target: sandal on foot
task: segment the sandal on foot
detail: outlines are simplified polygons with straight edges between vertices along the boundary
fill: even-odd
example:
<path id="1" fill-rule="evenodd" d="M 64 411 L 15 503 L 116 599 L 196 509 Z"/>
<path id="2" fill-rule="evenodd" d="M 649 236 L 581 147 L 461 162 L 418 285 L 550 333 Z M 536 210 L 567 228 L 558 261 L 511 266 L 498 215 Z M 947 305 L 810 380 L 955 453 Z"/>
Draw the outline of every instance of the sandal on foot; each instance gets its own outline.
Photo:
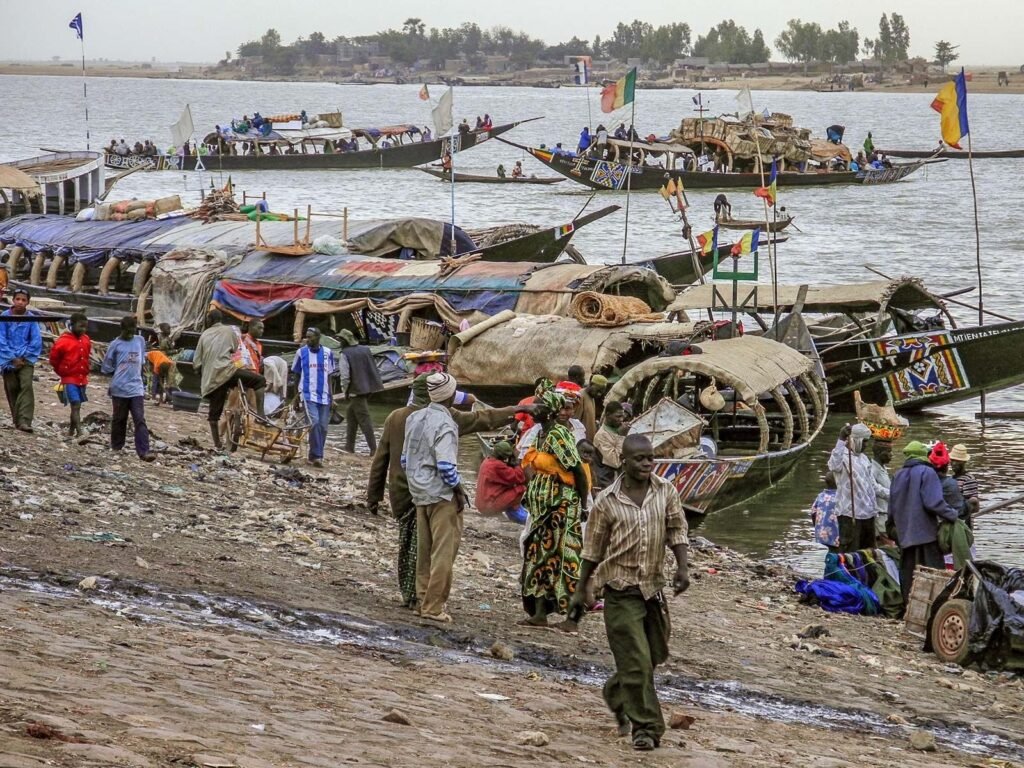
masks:
<path id="1" fill-rule="evenodd" d="M 515 622 L 517 626 L 535 629 L 550 629 L 551 625 L 546 622 L 542 623 L 537 623 L 532 618 L 528 617 Z"/>
<path id="2" fill-rule="evenodd" d="M 448 614 L 444 612 L 437 614 L 426 614 L 420 613 L 421 619 L 442 624 L 447 624 L 452 622 L 452 617 Z"/>
<path id="3" fill-rule="evenodd" d="M 621 712 L 619 713 L 615 713 L 616 725 L 616 732 L 619 737 L 626 737 L 630 735 L 632 728 L 631 723 L 627 716 Z"/>
<path id="4" fill-rule="evenodd" d="M 633 749 L 639 751 L 650 751 L 655 749 L 658 745 L 654 738 L 646 734 L 639 734 L 634 736 L 632 743 Z"/>

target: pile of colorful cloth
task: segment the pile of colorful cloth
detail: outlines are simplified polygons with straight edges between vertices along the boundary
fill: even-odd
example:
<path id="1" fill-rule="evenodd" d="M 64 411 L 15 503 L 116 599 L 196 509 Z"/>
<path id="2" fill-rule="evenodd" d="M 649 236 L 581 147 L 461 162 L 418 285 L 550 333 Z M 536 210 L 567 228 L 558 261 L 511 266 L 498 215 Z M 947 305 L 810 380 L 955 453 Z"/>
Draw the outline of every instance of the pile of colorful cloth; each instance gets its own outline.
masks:
<path id="1" fill-rule="evenodd" d="M 902 613 L 903 605 L 899 577 L 898 551 L 894 548 L 884 549 L 861 550 L 851 553 L 827 553 L 825 559 L 825 572 L 822 579 L 812 581 L 800 580 L 795 586 L 795 590 L 804 597 L 806 602 L 817 603 L 826 611 L 866 615 L 883 614 L 890 617 L 897 617 Z"/>

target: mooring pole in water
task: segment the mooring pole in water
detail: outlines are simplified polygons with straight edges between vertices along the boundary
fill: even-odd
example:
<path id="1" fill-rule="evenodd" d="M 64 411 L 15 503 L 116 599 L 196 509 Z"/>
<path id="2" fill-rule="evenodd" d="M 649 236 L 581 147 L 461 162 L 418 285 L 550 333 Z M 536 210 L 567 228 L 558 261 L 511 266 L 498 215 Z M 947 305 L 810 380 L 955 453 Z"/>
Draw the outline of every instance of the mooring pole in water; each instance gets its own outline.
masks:
<path id="1" fill-rule="evenodd" d="M 626 255 L 628 236 L 631 183 L 634 145 L 635 127 L 635 105 L 636 101 L 635 94 L 632 101 L 631 118 L 631 123 L 629 135 L 630 140 L 626 168 L 626 189 L 627 193 L 625 211 L 625 222 L 623 248 L 621 260 L 622 265 L 626 264 Z"/>

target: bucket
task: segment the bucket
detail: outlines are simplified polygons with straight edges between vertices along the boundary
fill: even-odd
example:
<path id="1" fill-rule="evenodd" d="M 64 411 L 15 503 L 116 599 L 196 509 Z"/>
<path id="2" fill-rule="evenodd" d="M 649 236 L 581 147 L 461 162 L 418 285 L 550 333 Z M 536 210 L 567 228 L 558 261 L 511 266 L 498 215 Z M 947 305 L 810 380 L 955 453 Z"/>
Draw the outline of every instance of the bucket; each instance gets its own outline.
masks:
<path id="1" fill-rule="evenodd" d="M 409 346 L 414 349 L 427 350 L 445 350 L 447 345 L 448 332 L 443 325 L 435 321 L 426 320 L 422 318 L 412 318 L 411 323 L 411 329 Z"/>
<path id="2" fill-rule="evenodd" d="M 201 397 L 191 393 L 177 390 L 171 393 L 171 402 L 173 410 L 198 413 L 201 402 Z"/>

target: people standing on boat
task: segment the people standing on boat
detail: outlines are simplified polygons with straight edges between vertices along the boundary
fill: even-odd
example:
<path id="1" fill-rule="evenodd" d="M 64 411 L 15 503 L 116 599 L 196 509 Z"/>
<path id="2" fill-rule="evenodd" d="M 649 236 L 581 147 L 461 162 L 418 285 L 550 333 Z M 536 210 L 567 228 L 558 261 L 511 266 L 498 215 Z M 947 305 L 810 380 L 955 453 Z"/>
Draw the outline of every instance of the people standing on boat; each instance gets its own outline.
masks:
<path id="1" fill-rule="evenodd" d="M 421 142 L 428 142 L 432 140 L 432 134 L 431 130 L 428 125 L 424 127 L 421 133 Z"/>
<path id="2" fill-rule="evenodd" d="M 120 320 L 120 336 L 110 343 L 101 366 L 101 372 L 112 377 L 108 388 L 112 404 L 110 448 L 116 452 L 121 451 L 125 445 L 128 416 L 132 417 L 135 449 L 139 458 L 146 463 L 154 461 L 155 457 L 150 451 L 150 438 L 144 412 L 144 400 L 145 390 L 142 373 L 146 350 L 145 340 L 137 332 L 137 319 L 129 314 Z"/>
<path id="3" fill-rule="evenodd" d="M 866 444 L 872 435 L 868 426 L 857 424 L 844 426 L 828 461 L 828 469 L 835 474 L 837 486 L 837 512 L 840 524 L 840 551 L 852 552 L 862 549 L 874 549 L 876 544 L 875 522 L 876 508 L 876 486 L 871 458 L 865 453 Z"/>
<path id="4" fill-rule="evenodd" d="M 578 587 L 570 601 L 570 615 L 581 615 L 592 592 L 590 581 L 603 590 L 605 630 L 615 663 L 615 672 L 603 687 L 603 698 L 616 719 L 619 735 L 631 735 L 633 749 L 645 751 L 657 748 L 666 728 L 653 677 L 655 668 L 669 657 L 670 624 L 664 577 L 665 549 L 671 549 L 677 564 L 671 583 L 676 597 L 689 588 L 687 524 L 679 496 L 673 484 L 652 473 L 654 458 L 650 441 L 644 436 L 632 435 L 623 442 L 623 474 L 597 498 L 586 532 Z"/>
<path id="5" fill-rule="evenodd" d="M 34 406 L 33 377 L 36 363 L 42 354 L 42 337 L 39 324 L 21 318 L 34 317 L 35 313 L 28 309 L 31 297 L 27 289 L 17 287 L 13 292 L 10 308 L 2 313 L 2 317 L 16 317 L 16 321 L 0 321 L 0 363 L 6 396 L 16 429 L 28 433 L 33 432 Z"/>
<path id="6" fill-rule="evenodd" d="M 470 126 L 467 119 L 463 118 L 462 122 L 458 125 L 458 132 L 461 134 L 468 134 L 471 130 Z"/>
<path id="7" fill-rule="evenodd" d="M 715 197 L 714 206 L 715 222 L 728 222 L 732 220 L 731 205 L 727 197 L 724 193 L 720 193 Z"/>
<path id="8" fill-rule="evenodd" d="M 940 520 L 956 522 L 958 513 L 944 500 L 941 481 L 933 468 L 927 461 L 928 447 L 919 441 L 909 442 L 903 452 L 907 458 L 903 466 L 894 476 L 890 493 L 889 512 L 901 551 L 900 584 L 905 606 L 909 601 L 916 565 L 939 569 L 944 568 L 944 558 L 937 542 L 938 524 Z"/>
<path id="9" fill-rule="evenodd" d="M 972 475 L 967 472 L 967 466 L 970 460 L 970 456 L 965 445 L 956 443 L 950 451 L 950 466 L 953 476 L 958 484 L 965 503 L 964 515 L 962 516 L 969 528 L 973 529 L 973 520 L 980 508 L 980 497 L 978 481 Z"/>
<path id="10" fill-rule="evenodd" d="M 452 170 L 452 156 L 450 152 L 445 152 L 441 164 L 443 172 L 450 174 Z"/>
<path id="11" fill-rule="evenodd" d="M 836 553 L 840 552 L 840 533 L 839 522 L 836 510 L 837 496 L 836 480 L 835 475 L 831 470 L 825 473 L 826 487 L 819 493 L 811 507 L 811 515 L 814 528 L 815 540 L 819 543 L 827 547 L 829 552 Z"/>
<path id="12" fill-rule="evenodd" d="M 582 130 L 580 134 L 578 146 L 578 154 L 582 155 L 590 148 L 592 140 L 588 126 L 585 126 Z"/>
<path id="13" fill-rule="evenodd" d="M 528 616 L 519 623 L 524 626 L 547 627 L 549 613 L 568 613 L 570 599 L 577 590 L 582 542 L 583 503 L 589 492 L 589 482 L 576 446 L 578 441 L 567 425 L 571 412 L 564 395 L 549 390 L 540 398 L 545 411 L 540 417 L 540 432 L 534 445 L 530 447 L 523 459 L 523 467 L 529 479 L 525 502 L 529 515 L 524 543 L 524 562 L 521 580 L 523 604 Z M 557 626 L 566 631 L 576 631 L 579 616 L 574 613 Z"/>
<path id="14" fill-rule="evenodd" d="M 499 164 L 496 170 L 497 177 L 502 179 L 506 178 L 507 173 L 505 168 L 503 164 Z"/>
<path id="15" fill-rule="evenodd" d="M 239 350 L 241 343 L 241 335 L 237 327 L 223 325 L 223 314 L 215 308 L 207 314 L 207 327 L 201 335 L 197 344 L 192 363 L 193 369 L 201 375 L 201 396 L 209 401 L 208 421 L 214 445 L 217 451 L 223 450 L 219 429 L 219 424 L 230 390 L 240 383 L 244 389 L 255 390 L 257 414 L 264 416 L 264 395 L 267 382 L 262 375 L 241 367 Z"/>
<path id="16" fill-rule="evenodd" d="M 873 477 L 875 484 L 875 510 L 876 514 L 875 523 L 876 539 L 887 538 L 887 526 L 889 515 L 889 500 L 891 485 L 891 477 L 888 470 L 888 466 L 892 459 L 892 443 L 886 441 L 875 439 L 872 446 L 872 461 L 871 465 Z"/>
<path id="17" fill-rule="evenodd" d="M 491 117 L 485 113 L 482 126 L 484 130 L 489 130 L 493 129 L 493 123 Z"/>
<path id="18" fill-rule="evenodd" d="M 61 402 L 70 407 L 69 439 L 82 435 L 81 422 L 81 405 L 88 400 L 86 392 L 90 367 L 90 359 L 92 348 L 91 341 L 87 333 L 87 317 L 82 313 L 78 312 L 71 315 L 68 329 L 55 341 L 50 351 L 49 360 L 55 374 L 59 375 L 61 390 Z"/>
<path id="19" fill-rule="evenodd" d="M 479 116 L 477 116 L 475 124 L 475 130 L 483 130 L 484 126 L 483 119 Z"/>
<path id="20" fill-rule="evenodd" d="M 522 162 L 517 160 L 512 170 L 511 175 L 513 179 L 524 178 L 524 172 L 522 166 Z"/>
<path id="21" fill-rule="evenodd" d="M 594 145 L 598 159 L 606 159 L 608 143 L 608 132 L 603 124 L 599 124 L 596 129 L 596 142 Z"/>
<path id="22" fill-rule="evenodd" d="M 447 373 L 438 372 L 428 375 L 426 383 L 430 404 L 410 414 L 407 419 L 400 461 L 406 472 L 410 495 L 416 507 L 416 531 L 417 539 L 416 584 L 417 611 L 421 618 L 439 623 L 450 623 L 452 619 L 445 607 L 453 581 L 453 567 L 459 548 L 463 526 L 463 511 L 470 505 L 457 468 L 458 450 L 458 429 L 449 410 L 457 388 L 456 379 Z"/>
<path id="23" fill-rule="evenodd" d="M 338 361 L 332 351 L 322 346 L 320 331 L 312 326 L 306 333 L 306 343 L 296 354 L 292 367 L 290 385 L 301 399 L 311 425 L 309 433 L 307 463 L 318 468 L 323 466 L 324 453 L 333 402 L 332 379 L 339 370 Z"/>
<path id="24" fill-rule="evenodd" d="M 371 455 L 376 451 L 376 441 L 372 419 L 368 405 L 368 397 L 383 390 L 383 384 L 372 354 L 367 346 L 358 342 L 354 335 L 345 328 L 338 334 L 338 339 L 342 346 L 341 353 L 344 362 L 340 366 L 342 384 L 341 391 L 346 394 L 346 439 L 345 450 L 349 453 L 355 453 L 357 429 L 361 430 Z"/>

